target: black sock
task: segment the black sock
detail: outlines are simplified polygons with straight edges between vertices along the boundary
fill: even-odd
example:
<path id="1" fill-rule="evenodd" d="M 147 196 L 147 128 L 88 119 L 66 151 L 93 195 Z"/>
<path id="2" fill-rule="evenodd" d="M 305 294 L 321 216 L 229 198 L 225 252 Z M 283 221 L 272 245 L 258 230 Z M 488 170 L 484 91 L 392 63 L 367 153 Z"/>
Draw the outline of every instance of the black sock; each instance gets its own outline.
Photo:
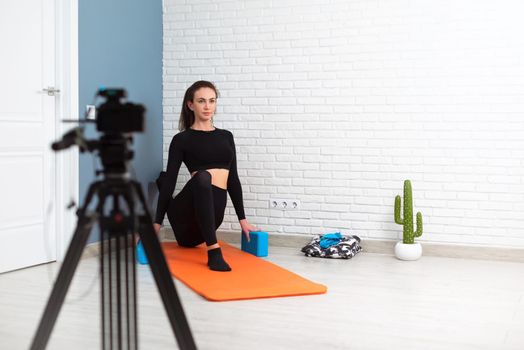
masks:
<path id="1" fill-rule="evenodd" d="M 223 258 L 222 254 L 221 249 L 220 247 L 212 249 L 211 249 L 207 251 L 208 255 L 208 265 L 211 270 L 218 271 L 231 271 L 231 268 Z"/>

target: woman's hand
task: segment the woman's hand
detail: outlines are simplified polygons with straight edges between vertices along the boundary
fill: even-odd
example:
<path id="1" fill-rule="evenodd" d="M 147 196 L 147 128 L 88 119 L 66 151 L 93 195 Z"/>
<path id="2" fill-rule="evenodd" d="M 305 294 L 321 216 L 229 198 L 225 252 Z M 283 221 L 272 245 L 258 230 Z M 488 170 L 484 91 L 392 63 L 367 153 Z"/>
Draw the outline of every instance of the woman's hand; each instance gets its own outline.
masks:
<path id="1" fill-rule="evenodd" d="M 250 239 L 249 232 L 254 231 L 259 231 L 259 229 L 253 225 L 250 224 L 247 220 L 248 219 L 242 219 L 241 221 L 240 219 L 240 224 L 242 231 L 242 232 L 246 237 L 246 238 L 249 243 Z"/>
<path id="2" fill-rule="evenodd" d="M 153 224 L 155 232 L 158 235 L 160 231 L 161 227 L 161 224 L 155 223 Z"/>

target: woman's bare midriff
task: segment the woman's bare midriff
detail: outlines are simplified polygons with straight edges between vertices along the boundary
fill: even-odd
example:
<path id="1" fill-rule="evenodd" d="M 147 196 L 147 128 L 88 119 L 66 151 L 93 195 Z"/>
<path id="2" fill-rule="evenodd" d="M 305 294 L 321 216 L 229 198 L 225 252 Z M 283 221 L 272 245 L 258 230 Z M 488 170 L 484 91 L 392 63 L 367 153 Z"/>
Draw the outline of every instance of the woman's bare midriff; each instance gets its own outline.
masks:
<path id="1" fill-rule="evenodd" d="M 228 169 L 217 168 L 213 168 L 211 169 L 204 169 L 207 171 L 211 174 L 212 181 L 211 179 L 212 186 L 213 185 L 223 189 L 227 190 L 227 182 L 229 173 Z M 197 172 L 195 171 L 191 173 L 191 177 L 192 176 Z"/>

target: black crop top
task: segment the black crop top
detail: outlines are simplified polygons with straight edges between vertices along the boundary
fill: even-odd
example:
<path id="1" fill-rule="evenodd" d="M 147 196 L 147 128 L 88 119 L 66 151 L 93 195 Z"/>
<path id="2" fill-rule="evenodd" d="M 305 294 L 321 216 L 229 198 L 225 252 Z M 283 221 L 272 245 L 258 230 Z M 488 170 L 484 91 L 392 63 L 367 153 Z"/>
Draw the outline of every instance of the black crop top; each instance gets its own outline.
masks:
<path id="1" fill-rule="evenodd" d="M 167 168 L 167 176 L 160 189 L 155 219 L 155 223 L 161 224 L 162 223 L 175 187 L 180 167 L 182 162 L 186 165 L 190 173 L 194 171 L 216 168 L 230 169 L 227 182 L 227 189 L 234 206 L 236 214 L 239 220 L 245 219 L 243 204 L 241 184 L 238 177 L 236 159 L 236 152 L 233 135 L 230 131 L 223 129 L 215 128 L 215 130 L 207 131 L 187 129 L 175 135 L 172 139 L 169 149 Z"/>

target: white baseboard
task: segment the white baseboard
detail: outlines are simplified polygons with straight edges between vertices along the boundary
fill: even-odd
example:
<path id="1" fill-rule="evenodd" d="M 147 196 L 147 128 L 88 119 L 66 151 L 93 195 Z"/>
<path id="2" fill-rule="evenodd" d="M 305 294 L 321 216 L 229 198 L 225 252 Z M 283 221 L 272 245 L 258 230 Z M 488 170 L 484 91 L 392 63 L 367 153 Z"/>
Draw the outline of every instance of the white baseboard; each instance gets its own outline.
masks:
<path id="1" fill-rule="evenodd" d="M 481 246 L 475 246 L 421 242 L 424 256 L 487 260 L 517 262 L 524 262 L 524 249 Z M 271 234 L 268 240 L 270 246 L 274 246 L 294 248 L 298 251 L 312 239 L 312 235 L 296 234 Z M 397 241 L 387 240 L 363 239 L 361 243 L 364 252 L 380 254 L 393 255 L 395 242 Z M 239 244 L 241 241 L 241 236 L 239 232 L 225 231 L 217 231 L 218 239 L 228 243 Z M 84 251 L 82 258 L 98 256 L 99 252 L 99 242 L 90 244 Z M 166 227 L 161 230 L 160 237 L 162 241 L 170 241 L 174 240 L 174 235 L 171 228 Z"/>
<path id="2" fill-rule="evenodd" d="M 480 246 L 475 246 L 420 242 L 423 247 L 423 255 L 428 256 L 471 259 L 489 260 L 519 262 L 524 262 L 524 249 Z M 296 248 L 298 251 L 312 239 L 312 235 L 296 234 L 271 234 L 268 240 L 270 246 L 275 246 Z M 397 241 L 387 240 L 362 239 L 361 245 L 364 252 L 380 254 L 393 255 L 395 245 Z M 218 231 L 217 235 L 219 239 L 229 243 L 240 243 L 241 237 L 239 232 L 223 231 Z M 163 234 L 162 238 L 172 240 L 174 239 L 173 231 L 169 228 L 165 228 Z"/>

